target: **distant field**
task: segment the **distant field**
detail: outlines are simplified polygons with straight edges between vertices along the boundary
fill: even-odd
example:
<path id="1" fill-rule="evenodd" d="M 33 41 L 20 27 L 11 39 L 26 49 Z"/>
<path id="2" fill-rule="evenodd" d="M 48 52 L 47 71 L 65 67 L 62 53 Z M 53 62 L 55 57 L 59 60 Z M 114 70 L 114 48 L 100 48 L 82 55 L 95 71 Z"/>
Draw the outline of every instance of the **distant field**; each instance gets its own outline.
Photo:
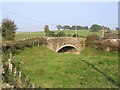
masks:
<path id="1" fill-rule="evenodd" d="M 43 36 L 46 34 L 42 31 L 40 32 L 17 32 L 16 35 L 15 40 L 16 38 L 16 40 L 25 38 L 30 37 L 38 37 Z M 88 30 L 77 30 L 77 34 L 78 32 L 79 36 L 81 36 L 85 37 L 89 35 L 94 34 L 100 35 L 102 33 L 98 32 L 92 32 Z M 59 30 L 65 32 L 66 35 L 71 34 L 72 35 L 76 33 L 76 31 L 74 30 L 67 30 L 63 31 L 65 30 Z M 116 30 L 112 30 L 112 33 L 117 33 L 117 31 Z M 55 32 L 59 32 L 57 29 Z"/>
<path id="2" fill-rule="evenodd" d="M 23 73 L 30 78 L 33 83 L 37 86 L 40 86 L 44 88 L 87 88 L 93 87 L 96 88 L 106 88 L 110 87 L 112 88 L 117 87 L 118 73 L 118 53 L 116 52 L 107 52 L 99 51 L 95 49 L 91 48 L 85 48 L 81 55 L 69 54 L 60 53 L 56 53 L 50 50 L 45 46 L 39 46 L 41 47 L 37 47 L 27 48 L 19 53 L 19 54 L 15 56 L 15 59 L 18 61 L 22 62 L 21 67 Z"/>
<path id="3" fill-rule="evenodd" d="M 45 33 L 43 32 L 17 32 L 15 38 L 16 40 L 21 39 L 27 38 L 30 37 L 37 37 L 44 36 Z"/>

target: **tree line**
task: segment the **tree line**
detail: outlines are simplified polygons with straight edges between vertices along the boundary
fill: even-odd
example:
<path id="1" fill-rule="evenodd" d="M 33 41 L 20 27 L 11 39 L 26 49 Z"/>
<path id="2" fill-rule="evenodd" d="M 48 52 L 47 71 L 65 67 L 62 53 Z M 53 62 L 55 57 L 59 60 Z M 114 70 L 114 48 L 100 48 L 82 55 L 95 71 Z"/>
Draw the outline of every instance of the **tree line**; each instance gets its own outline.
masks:
<path id="1" fill-rule="evenodd" d="M 79 35 L 74 34 L 74 35 L 70 35 L 69 33 L 68 35 L 65 35 L 65 32 L 62 31 L 62 30 L 89 30 L 93 32 L 96 32 L 100 30 L 108 30 L 108 32 L 110 32 L 110 28 L 109 27 L 102 26 L 97 24 L 93 24 L 89 29 L 88 26 L 76 26 L 74 25 L 71 27 L 69 25 L 65 25 L 65 26 L 58 25 L 56 26 L 58 30 L 58 32 L 51 31 L 49 30 L 49 26 L 48 25 L 45 25 L 45 27 L 44 27 L 45 36 L 53 36 L 53 37 L 64 37 L 64 36 L 72 36 L 72 37 L 76 37 L 77 36 L 78 37 Z M 61 29 L 63 29 L 61 30 Z M 61 30 L 61 31 L 60 30 Z"/>
<path id="2" fill-rule="evenodd" d="M 71 26 L 67 25 L 61 26 L 63 25 L 58 25 L 56 26 L 58 30 L 86 30 L 90 29 L 91 31 L 95 31 L 95 32 L 102 29 L 106 30 L 110 30 L 110 28 L 108 27 L 96 24 L 93 24 L 93 26 L 92 24 L 90 28 L 87 26 L 73 25 Z"/>
<path id="3" fill-rule="evenodd" d="M 63 25 L 58 25 L 56 26 L 58 30 L 62 30 L 60 29 L 65 30 L 77 30 L 75 29 L 80 30 L 85 30 L 90 28 L 87 26 L 81 26 L 77 25 L 79 26 L 74 25 L 72 26 L 67 25 L 61 26 Z"/>
<path id="4" fill-rule="evenodd" d="M 79 26 L 74 25 L 70 27 L 69 25 L 63 25 L 65 26 L 59 25 L 56 26 L 58 30 L 64 29 L 62 30 L 77 30 L 75 29 L 80 30 L 85 29 L 83 30 L 89 29 L 88 26 L 81 26 L 77 25 Z"/>

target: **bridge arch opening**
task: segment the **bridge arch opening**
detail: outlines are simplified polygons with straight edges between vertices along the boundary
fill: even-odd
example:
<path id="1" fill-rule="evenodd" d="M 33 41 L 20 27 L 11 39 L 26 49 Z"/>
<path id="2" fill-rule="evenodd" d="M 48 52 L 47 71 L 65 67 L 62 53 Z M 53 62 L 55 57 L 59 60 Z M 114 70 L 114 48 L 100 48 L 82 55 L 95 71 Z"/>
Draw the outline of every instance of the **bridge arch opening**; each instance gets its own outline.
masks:
<path id="1" fill-rule="evenodd" d="M 65 45 L 61 47 L 56 51 L 59 53 L 68 53 L 79 54 L 79 50 L 76 46 L 72 45 Z"/>

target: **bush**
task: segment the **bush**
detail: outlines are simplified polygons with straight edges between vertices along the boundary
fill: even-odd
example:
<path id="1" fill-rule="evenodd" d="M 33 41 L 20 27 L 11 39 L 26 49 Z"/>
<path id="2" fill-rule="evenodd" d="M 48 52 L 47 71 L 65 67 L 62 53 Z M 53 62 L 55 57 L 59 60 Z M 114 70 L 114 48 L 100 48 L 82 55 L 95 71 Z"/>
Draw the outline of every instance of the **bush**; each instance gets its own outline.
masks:
<path id="1" fill-rule="evenodd" d="M 53 31 L 48 31 L 48 36 L 53 36 L 54 37 L 55 36 L 55 32 Z"/>
<path id="2" fill-rule="evenodd" d="M 73 35 L 69 34 L 66 36 L 70 37 Z"/>
<path id="3" fill-rule="evenodd" d="M 73 34 L 73 37 L 77 37 L 75 36 L 79 37 L 79 35 L 77 34 Z"/>
<path id="4" fill-rule="evenodd" d="M 86 41 L 86 46 L 94 46 L 94 42 L 97 40 L 99 40 L 99 36 L 95 34 L 94 34 L 87 36 Z"/>
<path id="5" fill-rule="evenodd" d="M 56 36 L 58 37 L 62 37 L 66 36 L 64 32 L 61 31 L 57 33 Z"/>

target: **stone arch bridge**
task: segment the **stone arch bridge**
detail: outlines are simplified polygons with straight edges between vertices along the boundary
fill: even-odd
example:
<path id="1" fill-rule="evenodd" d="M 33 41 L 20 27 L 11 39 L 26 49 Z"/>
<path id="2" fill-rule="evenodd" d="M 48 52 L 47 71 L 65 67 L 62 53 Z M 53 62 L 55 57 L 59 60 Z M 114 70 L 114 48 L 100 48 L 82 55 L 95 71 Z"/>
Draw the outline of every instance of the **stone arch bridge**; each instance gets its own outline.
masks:
<path id="1" fill-rule="evenodd" d="M 84 49 L 85 45 L 85 41 L 86 39 L 85 38 L 71 37 L 48 37 L 47 40 L 47 47 L 52 50 L 59 53 L 61 52 L 65 53 L 69 53 L 80 54 L 83 49 Z"/>

